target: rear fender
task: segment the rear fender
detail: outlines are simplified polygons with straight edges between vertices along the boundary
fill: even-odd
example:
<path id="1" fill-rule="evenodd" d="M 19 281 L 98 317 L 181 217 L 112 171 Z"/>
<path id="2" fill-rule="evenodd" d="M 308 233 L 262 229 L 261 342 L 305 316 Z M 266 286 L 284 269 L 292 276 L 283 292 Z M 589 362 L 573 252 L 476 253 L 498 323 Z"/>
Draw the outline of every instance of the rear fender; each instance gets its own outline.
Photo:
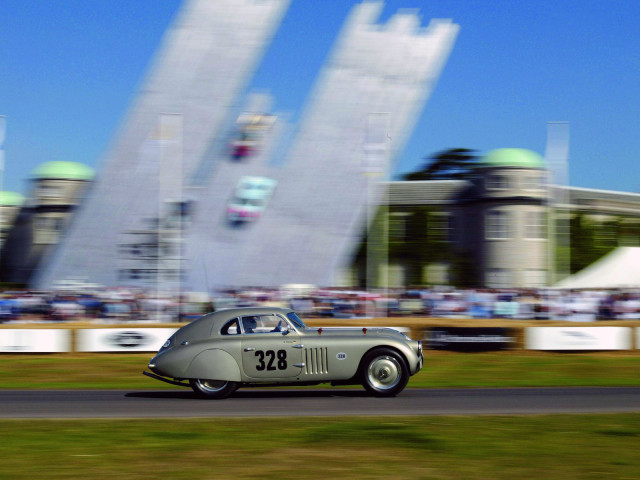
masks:
<path id="1" fill-rule="evenodd" d="M 234 357 L 225 351 L 220 349 L 209 349 L 198 354 L 191 362 L 185 374 L 185 378 L 221 380 L 241 382 L 241 375 L 239 367 Z"/>

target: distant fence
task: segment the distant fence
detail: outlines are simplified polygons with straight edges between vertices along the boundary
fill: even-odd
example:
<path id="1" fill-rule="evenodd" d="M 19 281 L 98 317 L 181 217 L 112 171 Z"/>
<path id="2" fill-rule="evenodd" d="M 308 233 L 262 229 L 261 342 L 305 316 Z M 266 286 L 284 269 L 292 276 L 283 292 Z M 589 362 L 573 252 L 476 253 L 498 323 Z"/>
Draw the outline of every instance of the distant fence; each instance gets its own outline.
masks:
<path id="1" fill-rule="evenodd" d="M 444 350 L 466 352 L 510 350 L 553 351 L 563 352 L 578 351 L 631 351 L 640 353 L 640 327 L 634 326 L 519 326 L 499 327 L 438 325 L 419 328 L 413 325 L 391 327 L 409 334 L 416 339 L 422 339 L 426 350 Z M 62 326 L 48 329 L 46 325 L 39 326 L 31 325 L 24 328 L 4 326 L 0 329 L 0 353 L 128 352 L 157 352 L 162 345 L 181 325 L 150 327 L 133 326 L 95 327 Z"/>

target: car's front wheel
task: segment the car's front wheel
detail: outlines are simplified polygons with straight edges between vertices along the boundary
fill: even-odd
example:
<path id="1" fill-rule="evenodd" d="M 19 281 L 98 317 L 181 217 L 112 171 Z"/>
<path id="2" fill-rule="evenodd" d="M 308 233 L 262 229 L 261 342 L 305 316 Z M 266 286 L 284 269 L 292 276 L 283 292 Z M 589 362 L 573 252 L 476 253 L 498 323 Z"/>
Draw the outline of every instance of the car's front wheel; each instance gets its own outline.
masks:
<path id="1" fill-rule="evenodd" d="M 238 384 L 234 382 L 214 380 L 198 379 L 194 379 L 190 381 L 191 388 L 199 395 L 207 398 L 216 399 L 223 399 L 228 397 L 234 393 L 238 388 Z"/>
<path id="2" fill-rule="evenodd" d="M 396 395 L 402 391 L 406 386 L 410 377 L 408 368 L 405 360 L 400 354 L 393 350 L 385 348 L 379 348 L 370 352 L 364 357 L 361 369 L 361 373 L 363 385 L 367 391 L 377 396 L 384 397 L 391 397 Z"/>

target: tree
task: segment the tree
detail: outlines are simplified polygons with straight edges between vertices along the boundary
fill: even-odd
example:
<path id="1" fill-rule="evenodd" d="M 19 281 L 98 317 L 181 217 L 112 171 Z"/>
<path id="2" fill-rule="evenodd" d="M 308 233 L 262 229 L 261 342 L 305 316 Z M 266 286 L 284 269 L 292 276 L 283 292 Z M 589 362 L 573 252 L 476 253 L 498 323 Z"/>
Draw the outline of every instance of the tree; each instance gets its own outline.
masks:
<path id="1" fill-rule="evenodd" d="M 479 163 L 479 158 L 475 150 L 463 148 L 455 148 L 438 152 L 429 157 L 423 158 L 427 162 L 423 168 L 417 171 L 406 174 L 401 178 L 408 181 L 429 180 L 437 180 L 470 179 L 476 176 L 476 168 Z"/>

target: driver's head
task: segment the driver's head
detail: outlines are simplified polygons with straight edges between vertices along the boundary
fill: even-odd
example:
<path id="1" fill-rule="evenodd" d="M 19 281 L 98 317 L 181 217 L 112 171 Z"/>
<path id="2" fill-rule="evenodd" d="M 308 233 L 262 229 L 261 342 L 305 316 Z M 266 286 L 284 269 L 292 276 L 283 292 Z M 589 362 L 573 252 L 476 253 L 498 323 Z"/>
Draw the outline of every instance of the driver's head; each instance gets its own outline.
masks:
<path id="1" fill-rule="evenodd" d="M 255 329 L 257 326 L 257 321 L 256 317 L 252 316 L 248 317 L 244 317 L 243 320 L 243 325 L 246 333 L 253 333 Z"/>

